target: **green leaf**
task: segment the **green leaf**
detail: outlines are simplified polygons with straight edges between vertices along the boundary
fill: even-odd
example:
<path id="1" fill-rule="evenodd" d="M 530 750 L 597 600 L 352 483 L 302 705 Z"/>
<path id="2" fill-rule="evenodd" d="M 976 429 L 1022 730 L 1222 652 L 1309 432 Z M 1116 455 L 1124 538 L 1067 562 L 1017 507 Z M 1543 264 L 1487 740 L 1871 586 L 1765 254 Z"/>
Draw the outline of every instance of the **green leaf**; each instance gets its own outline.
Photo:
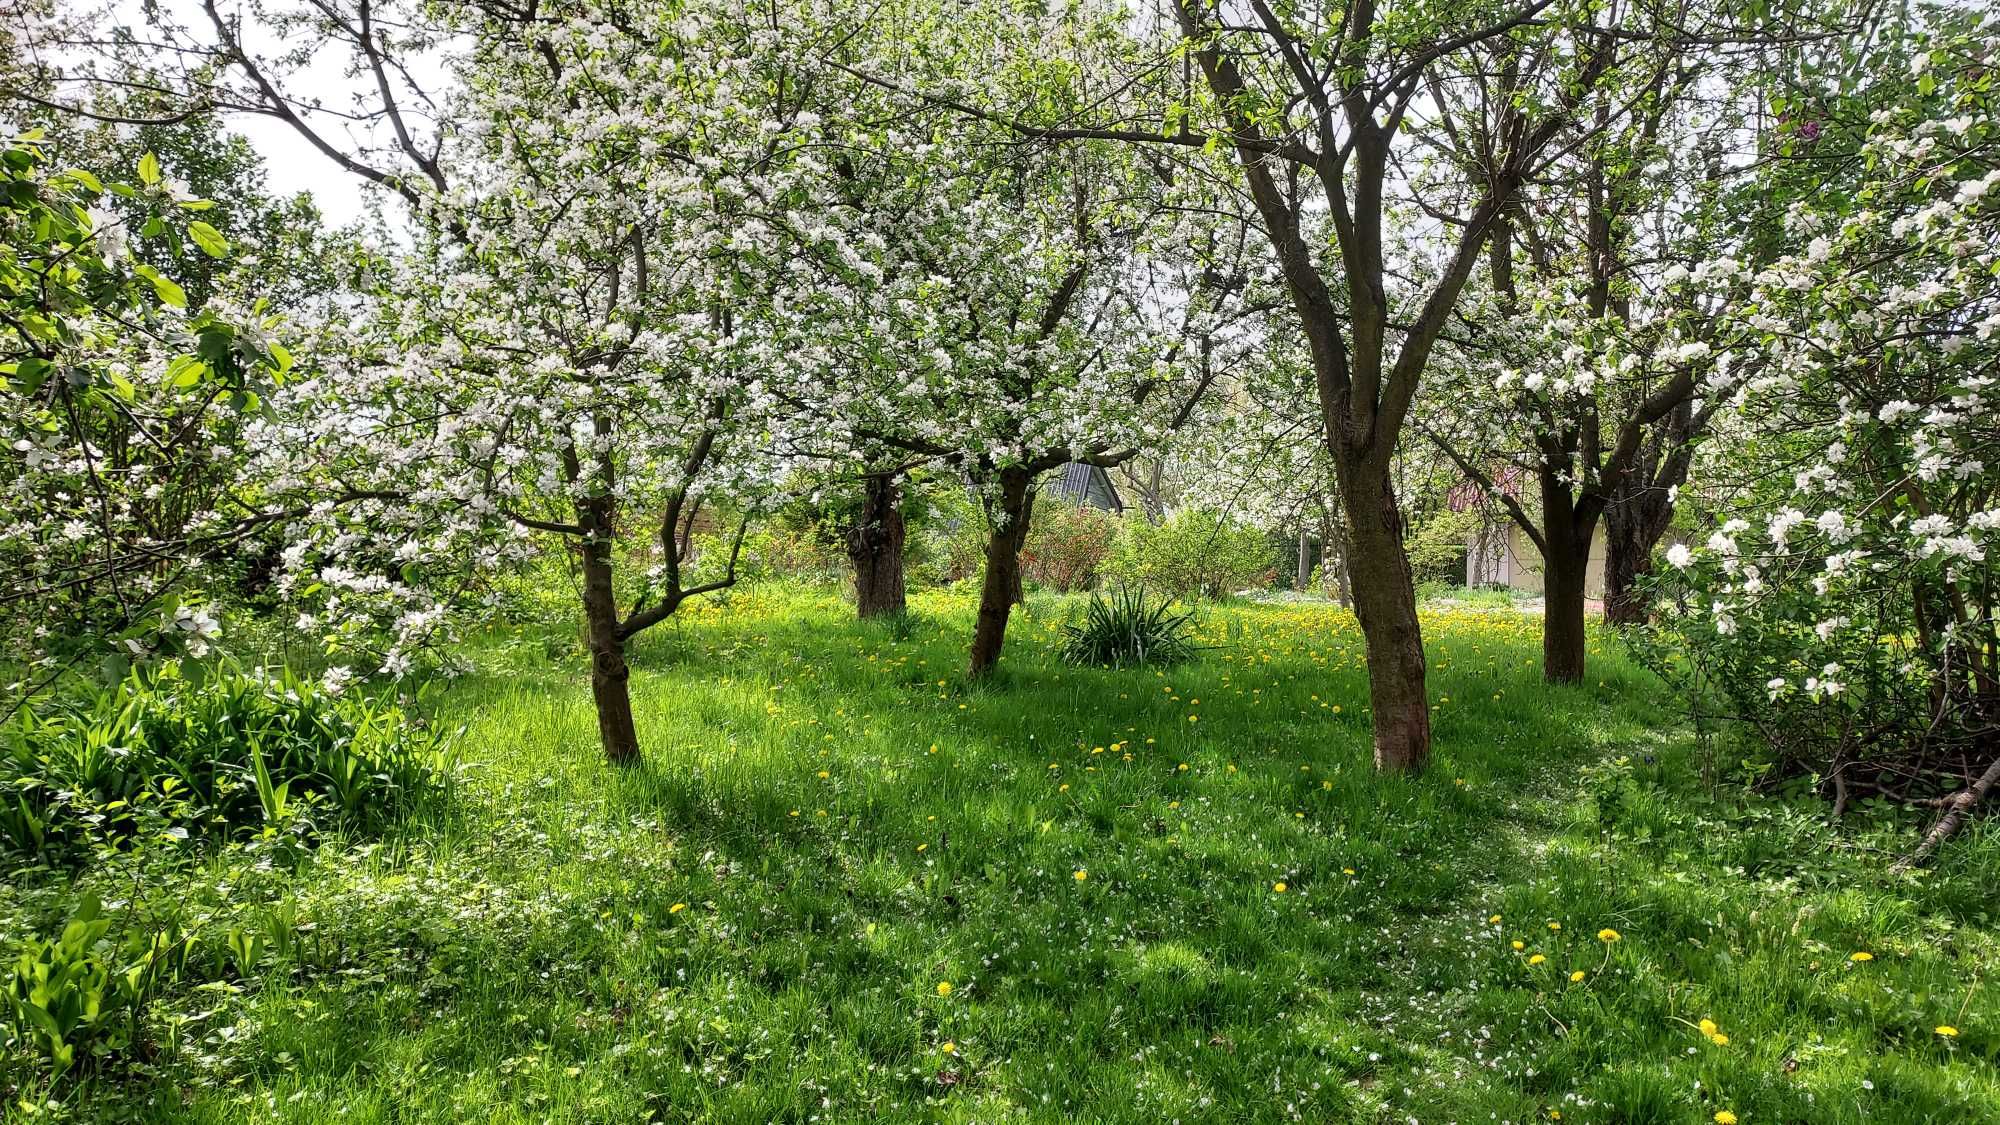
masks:
<path id="1" fill-rule="evenodd" d="M 162 177 L 160 165 L 155 155 L 149 152 L 141 157 L 138 166 L 138 175 L 142 183 L 150 186 L 160 183 Z"/>
<path id="2" fill-rule="evenodd" d="M 223 258 L 228 256 L 230 249 L 228 241 L 216 228 L 201 220 L 195 220 L 189 224 L 188 233 L 204 253 L 214 258 Z"/>
<path id="3" fill-rule="evenodd" d="M 38 390 L 46 379 L 51 367 L 50 361 L 37 357 L 27 357 L 18 362 L 13 373 L 13 380 L 20 385 L 24 393 L 31 394 Z"/>
<path id="4" fill-rule="evenodd" d="M 185 308 L 187 303 L 185 291 L 176 283 L 160 274 L 154 267 L 139 263 L 135 268 L 138 273 L 151 283 L 160 300 L 171 307 Z"/>
<path id="5" fill-rule="evenodd" d="M 192 356 L 181 356 L 172 362 L 167 369 L 168 380 L 173 387 L 183 389 L 194 387 L 204 378 L 208 370 L 207 365 Z"/>

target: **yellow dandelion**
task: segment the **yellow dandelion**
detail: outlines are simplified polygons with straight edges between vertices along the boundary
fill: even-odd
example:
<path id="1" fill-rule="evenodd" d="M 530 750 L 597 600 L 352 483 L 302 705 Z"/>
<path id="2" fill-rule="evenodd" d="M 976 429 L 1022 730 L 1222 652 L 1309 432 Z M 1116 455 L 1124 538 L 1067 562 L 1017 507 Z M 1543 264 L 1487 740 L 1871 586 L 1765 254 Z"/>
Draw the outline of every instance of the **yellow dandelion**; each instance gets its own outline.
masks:
<path id="1" fill-rule="evenodd" d="M 1512 948 L 1516 951 L 1522 951 L 1525 947 L 1525 943 L 1520 940 L 1515 940 L 1511 942 Z"/>
<path id="2" fill-rule="evenodd" d="M 1934 1029 L 1936 1034 L 1942 1037 L 1949 1038 L 1953 1038 L 1958 1036 L 1959 1032 L 1955 1026 L 1947 1025 L 1939 1025 Z"/>
<path id="3" fill-rule="evenodd" d="M 1559 931 L 1562 929 L 1561 922 L 1551 922 L 1547 923 L 1547 928 L 1551 931 Z"/>
<path id="4" fill-rule="evenodd" d="M 1530 966 L 1542 964 L 1546 961 L 1546 956 L 1539 954 L 1529 956 L 1528 963 Z"/>
<path id="5" fill-rule="evenodd" d="M 1580 983 L 1585 979 L 1586 973 L 1580 969 L 1571 973 L 1569 980 L 1573 983 Z"/>
<path id="6" fill-rule="evenodd" d="M 676 914 L 688 908 L 686 902 L 676 902 L 669 907 L 669 914 Z"/>
<path id="7" fill-rule="evenodd" d="M 942 1052 L 949 1055 L 956 1053 L 957 1049 L 956 1045 L 954 1041 L 946 1041 L 941 1048 Z"/>
<path id="8" fill-rule="evenodd" d="M 1858 951 L 1850 955 L 1850 961 L 1855 962 L 1866 962 L 1874 960 L 1873 953 L 1866 951 Z"/>
<path id="9" fill-rule="evenodd" d="M 1502 915 L 1498 914 L 1495 914 L 1490 916 L 1488 920 L 1489 924 L 1499 924 L 1502 920 Z"/>
<path id="10" fill-rule="evenodd" d="M 953 990 L 952 984 L 947 981 L 940 981 L 936 987 L 936 992 L 939 997 L 945 997 L 950 995 Z"/>
<path id="11" fill-rule="evenodd" d="M 1728 1110 L 1723 1110 L 1717 1112 L 1714 1116 L 1715 1125 L 1737 1125 L 1738 1119 L 1734 1113 Z"/>
<path id="12" fill-rule="evenodd" d="M 1719 1029 L 1718 1025 L 1710 1019 L 1704 1018 L 1699 1023 L 1698 1028 L 1704 1036 L 1712 1036 L 1718 1033 Z"/>
<path id="13" fill-rule="evenodd" d="M 1075 871 L 1073 877 L 1076 882 L 1083 882 L 1088 878 L 1088 874 L 1086 870 L 1079 869 Z"/>
<path id="14" fill-rule="evenodd" d="M 1614 943 L 1621 940 L 1622 936 L 1616 929 L 1604 928 L 1599 931 L 1597 935 L 1600 941 L 1607 943 Z"/>
<path id="15" fill-rule="evenodd" d="M 1273 884 L 1273 892 L 1280 894 L 1286 893 L 1288 888 L 1286 883 L 1280 881 Z"/>
<path id="16" fill-rule="evenodd" d="M 1727 1046 L 1730 1041 L 1729 1036 L 1723 1033 L 1718 1032 L 1710 1035 L 1709 1038 L 1712 1043 L 1717 1046 Z"/>

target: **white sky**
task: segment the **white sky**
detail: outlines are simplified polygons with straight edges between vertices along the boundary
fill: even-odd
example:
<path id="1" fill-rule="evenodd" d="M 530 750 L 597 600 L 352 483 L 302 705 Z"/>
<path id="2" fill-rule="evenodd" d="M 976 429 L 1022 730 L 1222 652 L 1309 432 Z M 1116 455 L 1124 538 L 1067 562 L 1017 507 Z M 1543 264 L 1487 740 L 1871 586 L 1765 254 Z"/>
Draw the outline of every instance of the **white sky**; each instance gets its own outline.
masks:
<path id="1" fill-rule="evenodd" d="M 246 113 L 226 118 L 226 128 L 245 137 L 265 160 L 269 189 L 278 194 L 309 193 L 331 226 L 341 226 L 367 216 L 370 198 L 386 197 L 384 212 L 393 223 L 402 217 L 400 202 L 346 171 L 281 120 Z M 346 74 L 347 52 L 331 48 L 304 67 L 284 75 L 279 84 L 295 100 L 316 100 L 334 110 L 353 106 L 356 93 L 373 93 L 372 83 Z M 388 140 L 386 124 L 378 130 L 345 123 L 331 116 L 307 114 L 307 119 L 334 145 L 350 152 Z M 440 102 L 449 79 L 442 58 L 432 55 L 401 60 Z M 197 39 L 206 40 L 210 25 L 197 0 L 160 0 L 169 19 L 191 29 Z M 246 13 L 240 24 L 245 44 L 253 55 L 267 58 L 288 48 Z M 140 0 L 109 0 L 108 19 L 136 28 L 145 26 Z M 241 0 L 220 0 L 219 8 L 226 17 L 246 7 Z M 78 10 L 94 0 L 57 0 L 58 5 Z M 406 95 L 400 98 L 408 118 L 412 100 Z M 424 124 L 411 118 L 413 128 Z"/>

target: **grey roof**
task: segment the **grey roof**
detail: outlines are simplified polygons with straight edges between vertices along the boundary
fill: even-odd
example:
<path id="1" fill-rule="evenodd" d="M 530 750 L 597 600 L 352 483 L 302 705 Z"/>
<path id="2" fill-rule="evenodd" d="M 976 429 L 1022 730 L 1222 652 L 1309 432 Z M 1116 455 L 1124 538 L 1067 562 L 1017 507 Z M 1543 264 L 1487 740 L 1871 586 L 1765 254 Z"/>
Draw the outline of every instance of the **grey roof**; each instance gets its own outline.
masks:
<path id="1" fill-rule="evenodd" d="M 1070 462 L 1063 466 L 1052 487 L 1054 493 L 1073 503 L 1095 507 L 1114 512 L 1122 512 L 1125 506 L 1106 471 L 1101 467 L 1079 462 Z"/>

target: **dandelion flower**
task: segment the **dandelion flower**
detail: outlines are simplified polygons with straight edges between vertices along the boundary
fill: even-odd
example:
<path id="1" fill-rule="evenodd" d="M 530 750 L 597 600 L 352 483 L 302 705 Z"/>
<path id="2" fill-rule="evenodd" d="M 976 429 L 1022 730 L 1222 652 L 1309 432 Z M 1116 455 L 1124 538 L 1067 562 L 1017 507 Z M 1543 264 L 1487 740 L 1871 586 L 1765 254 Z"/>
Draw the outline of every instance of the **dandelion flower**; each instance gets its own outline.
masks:
<path id="1" fill-rule="evenodd" d="M 1734 1113 L 1728 1110 L 1723 1110 L 1717 1112 L 1714 1116 L 1715 1125 L 1737 1125 L 1738 1119 Z"/>
<path id="2" fill-rule="evenodd" d="M 1718 1032 L 1710 1035 L 1709 1038 L 1712 1043 L 1717 1046 L 1726 1046 L 1730 1043 L 1729 1035 Z"/>
<path id="3" fill-rule="evenodd" d="M 1502 920 L 1502 915 L 1496 913 L 1490 916 L 1488 920 L 1489 924 L 1499 924 Z"/>
<path id="4" fill-rule="evenodd" d="M 1073 878 L 1078 882 L 1083 882 L 1088 878 L 1088 874 L 1086 870 L 1080 869 L 1074 872 Z"/>
<path id="5" fill-rule="evenodd" d="M 1280 881 L 1273 884 L 1273 892 L 1280 894 L 1286 893 L 1288 888 L 1286 883 Z"/>
<path id="6" fill-rule="evenodd" d="M 942 1052 L 946 1054 L 955 1054 L 957 1049 L 954 1041 L 946 1041 L 941 1048 Z"/>
<path id="7" fill-rule="evenodd" d="M 1850 955 L 1850 961 L 1857 962 L 1867 962 L 1873 960 L 1873 953 L 1866 951 L 1858 951 Z"/>
<path id="8" fill-rule="evenodd" d="M 1570 982 L 1575 983 L 1583 982 L 1587 974 L 1581 970 L 1576 970 L 1570 976 Z"/>
<path id="9" fill-rule="evenodd" d="M 950 995 L 953 990 L 952 984 L 947 981 L 940 981 L 936 987 L 936 992 L 939 997 L 945 997 Z"/>
<path id="10" fill-rule="evenodd" d="M 1551 931 L 1559 931 L 1562 929 L 1561 922 L 1551 922 L 1547 923 L 1547 928 Z"/>
<path id="11" fill-rule="evenodd" d="M 1534 954 L 1528 960 L 1528 964 L 1532 966 L 1541 964 L 1546 961 L 1546 956 L 1539 954 Z"/>
<path id="12" fill-rule="evenodd" d="M 1608 944 L 1617 942 L 1622 939 L 1622 935 L 1614 929 L 1608 928 L 1604 928 L 1599 931 L 1597 935 L 1599 940 Z"/>
<path id="13" fill-rule="evenodd" d="M 1955 1026 L 1949 1025 L 1940 1025 L 1935 1028 L 1935 1033 L 1942 1037 L 1951 1038 L 1958 1036 L 1959 1032 Z"/>
<path id="14" fill-rule="evenodd" d="M 1515 940 L 1511 942 L 1512 948 L 1517 951 L 1523 950 L 1525 947 L 1525 943 L 1520 940 Z"/>
<path id="15" fill-rule="evenodd" d="M 1699 1029 L 1704 1036 L 1712 1036 L 1718 1033 L 1719 1029 L 1718 1025 L 1710 1019 L 1704 1018 L 1699 1023 Z"/>
<path id="16" fill-rule="evenodd" d="M 669 914 L 675 914 L 687 909 L 687 904 L 684 902 L 676 902 L 669 907 Z"/>

